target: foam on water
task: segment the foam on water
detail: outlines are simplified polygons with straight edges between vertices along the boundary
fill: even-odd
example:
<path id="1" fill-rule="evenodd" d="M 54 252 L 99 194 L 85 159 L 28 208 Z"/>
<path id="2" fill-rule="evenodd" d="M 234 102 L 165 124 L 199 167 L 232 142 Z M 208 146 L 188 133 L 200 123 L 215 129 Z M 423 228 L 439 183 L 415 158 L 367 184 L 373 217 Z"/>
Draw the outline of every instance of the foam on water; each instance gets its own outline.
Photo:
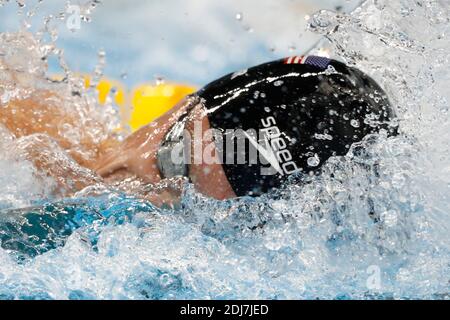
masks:
<path id="1" fill-rule="evenodd" d="M 354 145 L 347 156 L 329 159 L 320 177 L 312 177 L 302 186 L 292 186 L 260 199 L 243 199 L 220 202 L 204 198 L 186 186 L 180 208 L 173 210 L 159 210 L 141 200 L 108 190 L 100 185 L 83 190 L 73 199 L 34 209 L 4 210 L 0 223 L 0 236 L 3 248 L 0 252 L 0 295 L 4 298 L 51 298 L 67 299 L 104 298 L 151 299 L 189 298 L 448 298 L 450 266 L 450 158 L 448 134 L 450 128 L 448 108 L 450 77 L 447 71 L 450 55 L 450 9 L 447 0 L 397 1 L 375 0 L 366 2 L 352 14 L 338 14 L 322 10 L 310 19 L 310 29 L 325 35 L 329 42 L 323 44 L 336 56 L 372 75 L 386 90 L 396 108 L 401 136 L 387 137 L 383 132 Z M 46 183 L 36 178 L 36 170 L 26 160 L 1 159 L 0 206 L 13 209 L 46 197 Z M 16 141 L 4 130 L 0 130 L 0 147 L 6 150 Z M 15 86 L 1 92 L 24 94 Z M 42 223 L 42 230 L 35 230 L 36 222 Z"/>

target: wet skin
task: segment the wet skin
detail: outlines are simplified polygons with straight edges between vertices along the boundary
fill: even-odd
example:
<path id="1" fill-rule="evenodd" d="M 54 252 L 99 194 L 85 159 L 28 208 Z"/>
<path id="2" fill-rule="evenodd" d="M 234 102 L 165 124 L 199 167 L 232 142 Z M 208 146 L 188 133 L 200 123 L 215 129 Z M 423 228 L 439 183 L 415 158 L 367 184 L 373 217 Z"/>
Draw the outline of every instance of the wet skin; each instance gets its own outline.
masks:
<path id="1" fill-rule="evenodd" d="M 187 105 L 187 99 L 182 101 L 166 114 L 129 136 L 122 143 L 117 141 L 112 135 L 106 135 L 101 139 L 97 139 L 79 129 L 80 138 L 77 144 L 62 135 L 61 125 L 79 127 L 80 117 L 76 112 L 69 112 L 70 108 L 60 108 L 66 101 L 53 92 L 41 90 L 26 98 L 14 100 L 5 105 L 1 105 L 0 124 L 7 128 L 17 139 L 25 151 L 27 160 L 31 161 L 37 168 L 48 176 L 53 177 L 59 186 L 58 190 L 59 196 L 67 196 L 86 187 L 100 182 L 110 184 L 116 184 L 130 177 L 137 177 L 146 183 L 157 186 L 164 183 L 157 166 L 156 154 L 163 139 L 169 130 L 184 112 Z M 208 164 L 202 163 L 189 165 L 189 177 L 197 191 L 207 196 L 221 200 L 236 197 L 220 164 Z M 157 193 L 149 193 L 145 197 L 156 205 L 172 204 L 178 200 L 179 192 L 168 188 Z M 195 121 L 201 122 L 203 132 L 209 129 L 209 123 L 202 106 L 198 104 L 191 112 L 185 127 L 192 134 Z M 69 168 L 72 160 L 83 167 L 92 170 L 92 174 L 80 177 L 77 170 Z M 55 165 L 50 150 L 60 149 L 64 159 L 60 165 Z M 212 138 L 206 137 L 202 141 L 194 143 L 203 143 L 202 150 L 212 142 Z M 99 123 L 93 123 L 92 126 L 103 126 Z M 71 184 L 67 181 L 77 181 Z"/>
<path id="2" fill-rule="evenodd" d="M 110 152 L 100 159 L 95 169 L 99 175 L 106 177 L 118 171 L 124 169 L 129 173 L 133 174 L 145 180 L 146 182 L 154 184 L 160 183 L 162 179 L 157 164 L 157 159 L 156 154 L 162 141 L 169 130 L 176 122 L 185 111 L 187 104 L 186 98 L 170 111 L 150 124 L 142 128 L 130 136 L 114 151 Z M 196 164 L 192 161 L 193 164 L 189 165 L 189 176 L 197 191 L 207 196 L 221 200 L 234 197 L 236 196 L 230 185 L 221 164 L 210 164 L 203 163 Z M 202 131 L 205 132 L 210 128 L 208 119 L 202 106 L 199 104 L 191 111 L 186 124 L 186 128 L 193 137 L 194 123 L 199 122 L 202 126 Z M 212 137 L 205 136 L 201 141 L 194 141 L 192 148 L 195 148 L 195 144 L 202 144 L 201 148 L 205 151 L 205 147 L 212 143 Z"/>

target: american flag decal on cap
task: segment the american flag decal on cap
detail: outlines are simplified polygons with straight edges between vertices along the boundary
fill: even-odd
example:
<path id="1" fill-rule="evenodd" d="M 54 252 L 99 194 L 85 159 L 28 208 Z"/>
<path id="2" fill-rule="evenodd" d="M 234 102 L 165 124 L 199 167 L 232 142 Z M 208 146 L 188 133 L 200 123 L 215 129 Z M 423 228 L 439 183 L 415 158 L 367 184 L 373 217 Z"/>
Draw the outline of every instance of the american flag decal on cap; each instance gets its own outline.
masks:
<path id="1" fill-rule="evenodd" d="M 324 57 L 314 56 L 293 56 L 285 59 L 284 62 L 286 64 L 306 64 L 314 66 L 322 69 L 326 69 L 329 65 L 331 61 L 330 59 Z"/>
<path id="2" fill-rule="evenodd" d="M 306 56 L 291 56 L 293 57 L 289 57 L 284 60 L 285 62 L 285 64 L 303 64 L 305 59 L 308 57 Z"/>

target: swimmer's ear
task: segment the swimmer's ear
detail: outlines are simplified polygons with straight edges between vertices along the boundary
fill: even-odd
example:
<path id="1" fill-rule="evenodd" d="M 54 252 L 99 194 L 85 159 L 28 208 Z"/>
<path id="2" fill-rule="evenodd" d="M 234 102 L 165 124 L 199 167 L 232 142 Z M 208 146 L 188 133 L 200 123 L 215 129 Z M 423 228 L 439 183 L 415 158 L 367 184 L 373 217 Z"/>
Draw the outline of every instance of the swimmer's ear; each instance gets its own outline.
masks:
<path id="1" fill-rule="evenodd" d="M 112 152 L 108 154 L 102 159 L 100 159 L 99 163 L 96 167 L 95 170 L 100 176 L 105 177 L 111 174 L 120 169 L 123 169 L 127 167 L 126 163 L 127 159 L 126 155 L 119 155 L 115 152 Z"/>

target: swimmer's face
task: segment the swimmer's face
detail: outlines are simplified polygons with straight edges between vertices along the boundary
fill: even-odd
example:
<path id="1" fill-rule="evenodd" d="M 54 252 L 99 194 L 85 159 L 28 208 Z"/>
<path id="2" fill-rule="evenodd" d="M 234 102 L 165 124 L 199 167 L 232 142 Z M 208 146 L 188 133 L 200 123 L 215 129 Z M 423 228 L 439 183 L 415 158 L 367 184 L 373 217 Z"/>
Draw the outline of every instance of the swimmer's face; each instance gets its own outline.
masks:
<path id="1" fill-rule="evenodd" d="M 180 118 L 184 113 L 192 100 L 188 97 L 173 108 L 167 113 L 148 125 L 140 129 L 129 137 L 116 149 L 100 159 L 96 168 L 97 173 L 106 178 L 118 173 L 119 172 L 137 176 L 148 183 L 155 184 L 162 182 L 162 178 L 157 165 L 157 153 L 160 147 L 162 141 L 170 129 Z M 220 164 L 211 164 L 202 163 L 189 165 L 189 177 L 197 190 L 207 196 L 222 200 L 236 196 L 235 195 Z M 207 117 L 201 104 L 197 104 L 193 109 L 186 124 L 186 128 L 192 135 L 195 124 L 200 124 L 203 132 L 209 129 L 209 122 Z M 206 146 L 212 142 L 207 139 L 203 139 L 201 143 L 201 147 L 203 151 Z"/>
<path id="2" fill-rule="evenodd" d="M 197 191 L 210 197 L 221 200 L 236 197 L 236 196 L 225 174 L 223 167 L 220 163 L 220 161 L 210 161 L 213 163 L 208 163 L 204 161 L 194 161 L 195 149 L 201 150 L 201 155 L 207 153 L 215 157 L 219 156 L 215 150 L 206 149 L 215 145 L 212 134 L 210 136 L 210 124 L 204 108 L 200 103 L 193 110 L 186 125 L 186 129 L 189 133 L 191 137 L 195 137 L 194 131 L 196 126 L 202 130 L 202 139 L 194 139 L 190 146 L 191 148 L 191 159 L 189 167 L 189 176 Z"/>

